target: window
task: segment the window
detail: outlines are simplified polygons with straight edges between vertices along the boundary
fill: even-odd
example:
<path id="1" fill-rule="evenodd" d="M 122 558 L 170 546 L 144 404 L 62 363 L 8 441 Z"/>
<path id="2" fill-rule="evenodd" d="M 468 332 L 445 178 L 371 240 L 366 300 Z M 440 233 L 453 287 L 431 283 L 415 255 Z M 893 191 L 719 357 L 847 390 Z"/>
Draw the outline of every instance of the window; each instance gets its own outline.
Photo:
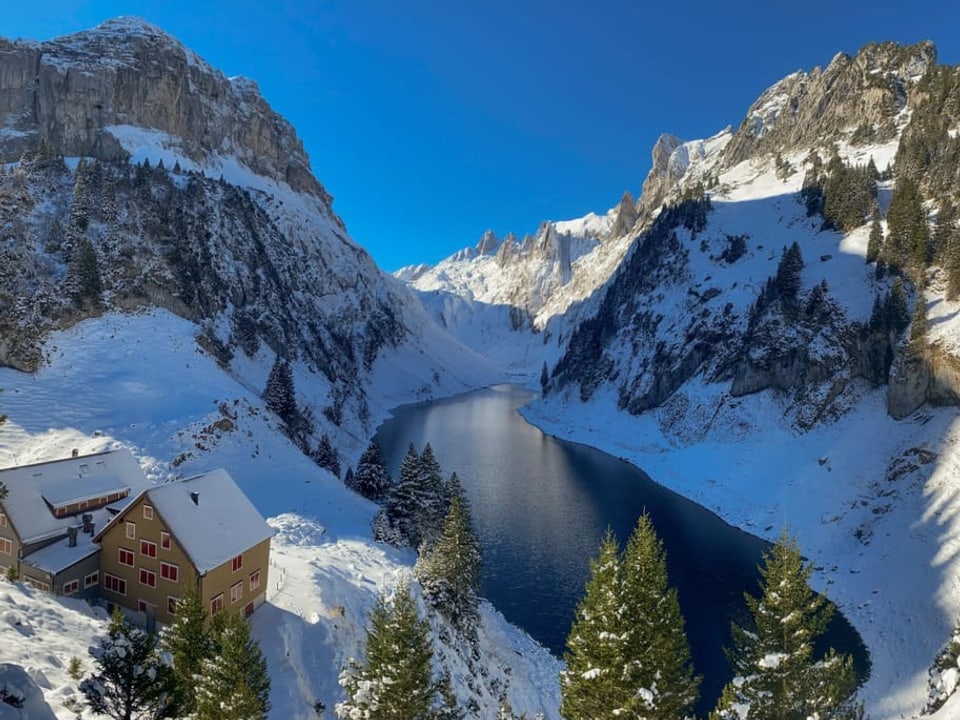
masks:
<path id="1" fill-rule="evenodd" d="M 136 526 L 134 522 L 127 521 L 125 527 L 125 534 L 126 538 L 131 539 L 135 539 L 136 535 Z"/>
<path id="2" fill-rule="evenodd" d="M 134 551 L 123 548 L 118 548 L 118 564 L 130 567 L 134 567 L 135 561 Z"/>
<path id="3" fill-rule="evenodd" d="M 160 545 L 162 549 L 166 550 L 170 550 L 172 546 L 171 541 L 171 537 L 169 533 L 161 531 L 160 536 Z"/>
<path id="4" fill-rule="evenodd" d="M 28 576 L 24 578 L 29 585 L 35 589 L 46 592 L 50 592 L 50 585 L 44 582 L 35 579 Z"/>
<path id="5" fill-rule="evenodd" d="M 84 577 L 84 588 L 88 588 L 97 585 L 99 581 L 99 571 L 94 571 Z"/>
<path id="6" fill-rule="evenodd" d="M 179 598 L 172 596 L 167 595 L 167 610 L 168 614 L 172 615 L 176 615 L 177 611 L 177 607 L 179 602 Z"/>
<path id="7" fill-rule="evenodd" d="M 242 554 L 235 556 L 232 560 L 232 571 L 235 572 L 242 568 Z"/>
<path id="8" fill-rule="evenodd" d="M 62 595 L 71 595 L 79 591 L 79 582 L 78 578 L 63 584 L 62 589 Z"/>
<path id="9" fill-rule="evenodd" d="M 261 570 L 257 569 L 250 574 L 249 579 L 249 589 L 252 591 L 257 589 L 260 585 L 260 571 Z"/>
<path id="10" fill-rule="evenodd" d="M 140 584 L 148 587 L 155 588 L 157 580 L 155 572 L 142 568 L 139 570 L 139 582 Z"/>
<path id="11" fill-rule="evenodd" d="M 156 558 L 157 556 L 157 545 L 153 542 L 145 540 L 140 540 L 140 554 L 147 557 Z"/>
<path id="12" fill-rule="evenodd" d="M 223 609 L 223 594 L 221 593 L 214 597 L 211 601 L 210 606 L 211 610 L 211 614 L 215 614 L 219 612 Z"/>
<path id="13" fill-rule="evenodd" d="M 7 517 L 4 513 L 0 513 L 0 527 L 6 527 L 8 523 L 7 522 Z"/>
<path id="14" fill-rule="evenodd" d="M 143 518 L 146 520 L 152 520 L 154 516 L 153 507 L 149 505 L 143 505 Z"/>
<path id="15" fill-rule="evenodd" d="M 153 615 L 156 609 L 156 605 L 148 602 L 142 599 L 138 599 L 138 611 L 145 613 L 149 615 Z"/>
<path id="16" fill-rule="evenodd" d="M 6 538 L 0 538 L 0 553 L 11 555 L 13 554 L 13 546 L 12 541 Z"/>
<path id="17" fill-rule="evenodd" d="M 126 594 L 126 580 L 110 574 L 108 573 L 104 573 L 104 587 L 108 590 L 117 594 L 125 596 Z"/>
<path id="18" fill-rule="evenodd" d="M 242 595 L 243 585 L 242 581 L 240 581 L 231 586 L 230 592 L 231 600 L 231 604 L 237 603 L 240 599 Z"/>
<path id="19" fill-rule="evenodd" d="M 175 583 L 179 581 L 179 566 L 165 562 L 161 562 L 160 567 L 161 577 L 164 579 Z"/>

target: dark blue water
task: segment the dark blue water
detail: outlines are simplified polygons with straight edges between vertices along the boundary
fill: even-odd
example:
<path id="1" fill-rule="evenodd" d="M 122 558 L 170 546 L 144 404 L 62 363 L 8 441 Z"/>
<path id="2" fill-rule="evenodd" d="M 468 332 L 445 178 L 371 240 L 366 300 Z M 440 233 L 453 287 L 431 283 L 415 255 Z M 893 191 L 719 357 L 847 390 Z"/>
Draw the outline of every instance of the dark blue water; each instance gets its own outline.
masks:
<path id="1" fill-rule="evenodd" d="M 533 397 L 528 391 L 511 386 L 499 386 L 446 400 L 402 406 L 379 428 L 376 437 L 394 477 L 411 441 L 419 450 L 429 441 L 446 474 L 456 470 L 472 504 L 473 518 L 484 549 L 483 593 L 512 622 L 522 628 L 560 657 L 589 573 L 589 563 L 609 525 L 623 545 L 645 508 L 666 548 L 670 581 L 677 588 L 697 673 L 703 674 L 700 714 L 707 715 L 731 674 L 722 648 L 730 643 L 730 621 L 744 622 L 747 615 L 743 592 L 758 594 L 758 565 L 768 544 L 723 522 L 717 515 L 657 484 L 636 467 L 596 450 L 546 436 L 519 416 L 516 409 Z M 828 643 L 841 652 L 853 653 L 862 674 L 866 672 L 867 656 L 857 632 L 838 613 L 828 632 Z"/>

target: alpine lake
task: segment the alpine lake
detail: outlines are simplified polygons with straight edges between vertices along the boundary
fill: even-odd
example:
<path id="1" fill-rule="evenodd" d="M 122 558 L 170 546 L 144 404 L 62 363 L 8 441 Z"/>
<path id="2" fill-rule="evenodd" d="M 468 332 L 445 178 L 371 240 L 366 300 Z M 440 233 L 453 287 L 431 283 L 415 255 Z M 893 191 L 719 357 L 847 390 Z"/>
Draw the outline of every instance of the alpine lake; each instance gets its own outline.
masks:
<path id="1" fill-rule="evenodd" d="M 759 564 L 770 543 L 724 523 L 716 514 L 660 485 L 635 466 L 587 446 L 551 438 L 527 422 L 516 410 L 534 396 L 528 389 L 505 384 L 446 399 L 400 406 L 379 428 L 374 440 L 381 446 L 388 470 L 394 478 L 411 442 L 419 452 L 428 441 L 447 476 L 455 470 L 470 502 L 475 528 L 483 546 L 482 593 L 510 620 L 560 657 L 589 575 L 589 566 L 608 526 L 623 545 L 646 510 L 665 546 L 671 584 L 677 589 L 696 673 L 703 676 L 698 714 L 705 718 L 732 674 L 723 650 L 731 644 L 731 622 L 745 623 L 749 619 L 743 592 L 759 595 Z M 852 655 L 861 679 L 869 673 L 869 656 L 857 632 L 838 611 L 820 644 Z"/>

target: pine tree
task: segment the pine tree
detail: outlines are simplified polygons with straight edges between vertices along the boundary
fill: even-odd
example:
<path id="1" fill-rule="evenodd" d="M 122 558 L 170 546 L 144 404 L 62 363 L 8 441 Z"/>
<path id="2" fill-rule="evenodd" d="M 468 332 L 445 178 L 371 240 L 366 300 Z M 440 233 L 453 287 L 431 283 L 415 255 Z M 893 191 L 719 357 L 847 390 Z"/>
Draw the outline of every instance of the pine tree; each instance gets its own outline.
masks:
<path id="1" fill-rule="evenodd" d="M 541 368 L 540 381 L 541 391 L 545 394 L 549 383 L 549 377 L 548 368 L 545 360 Z"/>
<path id="2" fill-rule="evenodd" d="M 919 352 L 923 349 L 926 339 L 929 325 L 927 315 L 926 299 L 922 288 L 918 288 L 916 295 L 915 307 L 910 326 L 910 340 L 911 346 L 915 352 Z"/>
<path id="3" fill-rule="evenodd" d="M 131 625 L 125 621 L 120 611 L 116 610 L 112 616 L 107 635 L 98 639 L 97 644 L 89 650 L 95 662 L 95 673 L 80 683 L 80 690 L 92 712 L 119 720 L 135 720 L 168 716 L 168 702 L 172 689 L 172 673 L 161 657 L 156 636 Z"/>
<path id="4" fill-rule="evenodd" d="M 633 689 L 625 686 L 622 681 L 621 673 L 626 664 L 626 651 L 620 612 L 621 596 L 619 589 L 620 561 L 617 542 L 609 528 L 599 548 L 598 555 L 590 564 L 591 575 L 586 587 L 585 595 L 577 607 L 575 621 L 567 639 L 567 650 L 564 655 L 566 669 L 561 674 L 561 713 L 566 720 L 593 720 L 597 718 L 608 718 L 624 712 L 630 703 Z"/>
<path id="5" fill-rule="evenodd" d="M 267 409 L 274 413 L 289 426 L 296 419 L 297 411 L 293 375 L 289 364 L 277 355 L 268 377 L 263 396 Z"/>
<path id="6" fill-rule="evenodd" d="M 805 564 L 795 541 L 784 532 L 780 539 L 764 557 L 761 573 L 761 598 L 745 595 L 753 623 L 751 630 L 733 625 L 734 648 L 729 654 L 735 677 L 726 687 L 712 718 L 722 720 L 804 720 L 813 716 L 822 720 L 858 717 L 862 709 L 852 701 L 856 690 L 856 680 L 850 656 L 840 656 L 831 650 L 822 658 L 814 659 L 814 642 L 826 629 L 834 608 L 823 595 L 815 592 L 808 586 L 813 564 Z"/>
<path id="7" fill-rule="evenodd" d="M 431 720 L 434 699 L 438 688 L 432 677 L 432 649 L 429 636 L 429 624 L 419 617 L 415 602 L 407 585 L 401 581 L 391 602 L 382 594 L 371 613 L 363 665 L 353 660 L 340 676 L 340 684 L 345 688 L 349 699 L 337 705 L 335 711 L 338 717 L 351 720 Z"/>
<path id="8" fill-rule="evenodd" d="M 196 591 L 188 588 L 183 594 L 176 606 L 177 611 L 173 623 L 164 630 L 161 636 L 161 645 L 163 650 L 169 653 L 173 661 L 174 696 L 178 714 L 182 716 L 189 715 L 196 711 L 196 684 L 195 679 L 200 673 L 204 659 L 210 658 L 214 651 L 213 639 L 207 628 L 208 614 L 204 608 Z"/>
<path id="9" fill-rule="evenodd" d="M 353 489 L 365 497 L 374 501 L 382 499 L 390 487 L 391 481 L 386 469 L 382 451 L 378 444 L 373 441 L 360 457 L 354 475 Z"/>
<path id="10" fill-rule="evenodd" d="M 891 197 L 891 201 L 887 214 L 888 237 L 884 248 L 885 260 L 890 267 L 910 272 L 916 278 L 926 266 L 928 261 L 929 230 L 919 187 L 911 178 L 899 178 Z"/>
<path id="11" fill-rule="evenodd" d="M 628 706 L 628 716 L 659 720 L 692 717 L 699 694 L 700 677 L 694 676 L 690 652 L 676 590 L 669 586 L 665 550 L 648 515 L 644 514 L 640 519 L 625 549 L 621 563 L 622 578 L 620 592 L 622 606 L 626 664 L 623 669 L 622 682 L 632 693 Z"/>
<path id="12" fill-rule="evenodd" d="M 429 549 L 440 534 L 449 504 L 448 486 L 444 483 L 442 469 L 433 452 L 432 447 L 428 441 L 421 453 L 420 458 L 418 483 L 420 490 L 420 505 L 415 517 L 419 537 L 416 546 L 424 545 Z"/>
<path id="13" fill-rule="evenodd" d="M 418 559 L 415 572 L 427 601 L 450 621 L 453 626 L 468 637 L 474 637 L 479 617 L 478 612 L 482 548 L 473 528 L 467 501 L 458 493 L 453 497 L 439 537 L 433 547 Z"/>
<path id="14" fill-rule="evenodd" d="M 429 549 L 440 533 L 447 507 L 447 493 L 440 466 L 436 460 L 429 442 L 419 455 L 411 442 L 401 466 L 397 483 L 391 487 L 384 504 L 384 518 L 390 529 L 387 533 L 378 532 L 377 539 L 386 540 L 388 535 L 398 537 L 402 543 L 412 547 Z"/>
<path id="15" fill-rule="evenodd" d="M 780 297 L 786 301 L 794 301 L 801 287 L 801 274 L 804 264 L 798 242 L 793 242 L 789 247 L 784 249 L 776 273 L 775 285 Z"/>
<path id="16" fill-rule="evenodd" d="M 955 226 L 946 236 L 942 250 L 944 267 L 947 279 L 946 296 L 948 300 L 953 301 L 960 297 L 960 231 Z"/>
<path id="17" fill-rule="evenodd" d="M 319 444 L 314 453 L 314 459 L 318 466 L 327 470 L 339 478 L 341 470 L 340 460 L 339 455 L 334 447 L 328 435 L 323 432 Z"/>
<path id="18" fill-rule="evenodd" d="M 883 239 L 883 234 L 879 209 L 875 206 L 873 214 L 866 256 L 866 262 L 871 263 L 876 262 L 880 255 Z"/>
<path id="19" fill-rule="evenodd" d="M 262 655 L 258 643 L 250 638 L 248 625 L 245 619 L 235 613 L 221 613 L 217 618 L 216 649 L 211 657 L 206 658 L 202 661 L 200 673 L 196 680 L 196 720 L 221 720 L 225 718 L 240 720 L 264 720 L 270 708 L 269 696 L 270 683 L 266 662 Z"/>
<path id="20" fill-rule="evenodd" d="M 903 285 L 899 277 L 894 279 L 892 287 L 885 304 L 887 327 L 893 331 L 898 335 L 905 330 L 910 321 L 907 300 Z"/>
<path id="21" fill-rule="evenodd" d="M 439 703 L 434 709 L 431 715 L 431 720 L 464 720 L 466 717 L 466 711 L 459 707 L 455 691 L 454 691 L 450 677 L 449 672 L 445 671 L 442 676 L 438 684 Z"/>

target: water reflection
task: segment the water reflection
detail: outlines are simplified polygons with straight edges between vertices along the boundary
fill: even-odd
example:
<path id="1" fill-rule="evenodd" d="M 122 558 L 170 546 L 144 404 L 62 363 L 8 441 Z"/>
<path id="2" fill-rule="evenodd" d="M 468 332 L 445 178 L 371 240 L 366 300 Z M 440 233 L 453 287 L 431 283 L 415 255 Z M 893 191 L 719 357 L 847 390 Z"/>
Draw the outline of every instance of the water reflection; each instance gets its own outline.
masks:
<path id="1" fill-rule="evenodd" d="M 515 410 L 533 396 L 527 391 L 511 386 L 501 386 L 442 401 L 400 407 L 376 435 L 394 477 L 411 441 L 418 449 L 429 441 L 445 472 L 457 471 L 472 505 L 473 515 L 485 553 L 483 593 L 510 619 L 560 656 L 589 572 L 589 563 L 608 525 L 624 543 L 645 508 L 666 547 L 671 583 L 677 587 L 697 672 L 703 674 L 701 713 L 707 713 L 730 674 L 722 648 L 729 643 L 731 619 L 744 620 L 743 591 L 758 592 L 758 564 L 767 544 L 722 522 L 716 515 L 655 483 L 636 467 L 588 447 L 549 438 L 524 420 Z M 830 642 L 840 651 L 859 653 L 861 668 L 866 661 L 855 631 L 839 616 L 831 628 Z"/>

